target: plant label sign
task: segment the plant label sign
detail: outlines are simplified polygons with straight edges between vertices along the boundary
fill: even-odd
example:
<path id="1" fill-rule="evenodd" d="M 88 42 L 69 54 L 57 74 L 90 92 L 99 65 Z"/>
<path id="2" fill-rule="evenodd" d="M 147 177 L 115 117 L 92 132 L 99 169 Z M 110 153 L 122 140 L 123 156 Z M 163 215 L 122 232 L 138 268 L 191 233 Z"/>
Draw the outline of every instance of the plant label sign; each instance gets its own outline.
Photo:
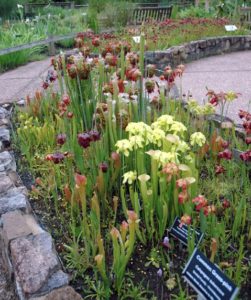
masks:
<path id="1" fill-rule="evenodd" d="M 180 240 L 180 242 L 187 246 L 188 244 L 188 239 L 190 234 L 191 238 L 193 234 L 194 236 L 196 245 L 198 245 L 202 239 L 204 234 L 198 230 L 193 228 L 190 225 L 190 230 L 186 224 L 182 224 L 180 219 L 177 217 L 176 217 L 173 224 L 169 230 L 170 235 Z"/>
<path id="2" fill-rule="evenodd" d="M 140 42 L 140 36 L 133 36 L 132 38 L 134 42 L 139 44 Z"/>
<path id="3" fill-rule="evenodd" d="M 195 249 L 186 266 L 182 273 L 185 279 L 194 289 L 199 295 L 201 299 L 218 300 L 234 300 L 239 290 L 218 267 L 207 259 L 207 257 L 196 248 Z"/>
<path id="4" fill-rule="evenodd" d="M 225 25 L 226 32 L 227 31 L 236 31 L 237 29 L 236 25 Z"/>

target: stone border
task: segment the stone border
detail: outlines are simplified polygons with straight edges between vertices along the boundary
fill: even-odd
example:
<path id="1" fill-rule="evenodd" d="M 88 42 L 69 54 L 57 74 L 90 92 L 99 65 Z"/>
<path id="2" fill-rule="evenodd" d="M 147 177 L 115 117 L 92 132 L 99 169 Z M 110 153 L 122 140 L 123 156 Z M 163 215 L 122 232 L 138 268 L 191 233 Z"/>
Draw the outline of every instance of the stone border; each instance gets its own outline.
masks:
<path id="1" fill-rule="evenodd" d="M 216 55 L 220 55 L 225 53 L 229 53 L 238 51 L 251 50 L 251 35 L 245 35 L 241 36 L 231 36 L 215 37 L 194 41 L 179 46 L 175 46 L 163 51 L 147 51 L 145 54 L 145 60 L 146 64 L 155 64 L 158 70 L 162 70 L 168 65 L 176 66 L 182 63 L 186 63 L 203 58 Z"/>
<path id="2" fill-rule="evenodd" d="M 54 299 L 67 300 L 82 300 L 81 296 L 75 292 L 73 288 L 69 286 L 69 276 L 62 271 L 62 267 L 53 242 L 51 235 L 41 227 L 33 213 L 30 205 L 28 201 L 28 191 L 22 184 L 20 178 L 16 172 L 16 165 L 13 153 L 10 148 L 10 119 L 11 113 L 0 105 L 0 254 L 3 258 L 4 267 L 8 272 L 9 279 L 14 282 L 17 298 L 21 300 L 50 300 Z"/>

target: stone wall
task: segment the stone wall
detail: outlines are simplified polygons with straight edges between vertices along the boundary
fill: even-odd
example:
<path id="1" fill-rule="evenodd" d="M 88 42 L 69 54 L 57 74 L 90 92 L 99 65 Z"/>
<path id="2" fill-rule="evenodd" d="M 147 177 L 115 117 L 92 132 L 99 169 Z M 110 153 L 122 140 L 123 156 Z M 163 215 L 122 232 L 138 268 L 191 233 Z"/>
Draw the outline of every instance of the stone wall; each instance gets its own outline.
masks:
<path id="1" fill-rule="evenodd" d="M 4 108 L 0 106 L 0 257 L 2 257 L 3 264 L 10 281 L 14 283 L 17 299 L 24 300 L 30 299 L 35 300 L 80 300 L 83 298 L 78 294 L 68 285 L 69 281 L 69 276 L 62 271 L 61 263 L 55 250 L 53 240 L 49 233 L 42 229 L 33 213 L 28 201 L 28 193 L 16 172 L 16 165 L 13 153 L 11 150 L 10 131 L 10 112 Z M 0 300 L 7 300 L 2 298 L 0 294 Z"/>
<path id="2" fill-rule="evenodd" d="M 150 51 L 146 52 L 145 56 L 145 60 L 146 64 L 155 64 L 159 70 L 163 70 L 165 66 L 169 65 L 176 66 L 182 63 L 186 63 L 203 58 L 211 56 L 216 55 L 238 51 L 251 50 L 251 34 L 246 36 L 230 36 L 222 37 L 208 38 L 203 40 L 193 41 L 189 43 L 186 43 L 180 46 L 175 46 L 163 51 Z"/>

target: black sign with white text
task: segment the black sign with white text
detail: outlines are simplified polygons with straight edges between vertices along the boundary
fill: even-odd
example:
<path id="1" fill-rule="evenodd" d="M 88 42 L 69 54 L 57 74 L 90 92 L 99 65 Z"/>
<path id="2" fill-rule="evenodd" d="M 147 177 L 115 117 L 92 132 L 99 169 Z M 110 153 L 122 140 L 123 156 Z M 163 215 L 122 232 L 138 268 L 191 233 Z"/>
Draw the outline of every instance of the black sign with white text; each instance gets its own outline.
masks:
<path id="1" fill-rule="evenodd" d="M 198 245 L 202 239 L 204 234 L 198 230 L 193 228 L 194 227 L 190 226 L 190 230 L 186 224 L 182 224 L 180 219 L 177 216 L 172 226 L 169 230 L 169 233 L 176 238 L 178 238 L 183 244 L 187 245 L 188 243 L 188 239 L 189 233 L 191 237 L 194 233 L 195 242 L 197 246 Z"/>
<path id="2" fill-rule="evenodd" d="M 196 248 L 195 249 L 184 270 L 182 274 L 186 280 L 203 299 L 216 300 L 234 300 L 238 292 L 238 289 L 217 266 L 208 260 L 207 257 Z"/>

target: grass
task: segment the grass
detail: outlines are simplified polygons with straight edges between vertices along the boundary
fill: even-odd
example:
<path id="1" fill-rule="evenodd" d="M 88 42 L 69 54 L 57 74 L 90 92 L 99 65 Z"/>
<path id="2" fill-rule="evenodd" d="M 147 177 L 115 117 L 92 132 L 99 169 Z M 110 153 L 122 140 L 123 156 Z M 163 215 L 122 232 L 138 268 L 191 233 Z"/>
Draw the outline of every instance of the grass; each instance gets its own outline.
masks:
<path id="1" fill-rule="evenodd" d="M 74 32 L 84 31 L 86 28 L 85 20 L 83 14 L 83 10 L 46 9 L 39 12 L 37 16 L 33 18 L 11 21 L 5 21 L 1 27 L 0 25 L 0 49 L 10 48 L 16 46 L 25 44 L 45 39 L 49 36 L 59 35 L 63 35 Z M 14 68 L 36 59 L 37 55 L 45 52 L 46 47 L 33 47 L 35 48 L 1 56 L 0 57 L 0 72 L 5 70 Z M 73 47 L 73 39 L 59 42 L 60 47 Z"/>

